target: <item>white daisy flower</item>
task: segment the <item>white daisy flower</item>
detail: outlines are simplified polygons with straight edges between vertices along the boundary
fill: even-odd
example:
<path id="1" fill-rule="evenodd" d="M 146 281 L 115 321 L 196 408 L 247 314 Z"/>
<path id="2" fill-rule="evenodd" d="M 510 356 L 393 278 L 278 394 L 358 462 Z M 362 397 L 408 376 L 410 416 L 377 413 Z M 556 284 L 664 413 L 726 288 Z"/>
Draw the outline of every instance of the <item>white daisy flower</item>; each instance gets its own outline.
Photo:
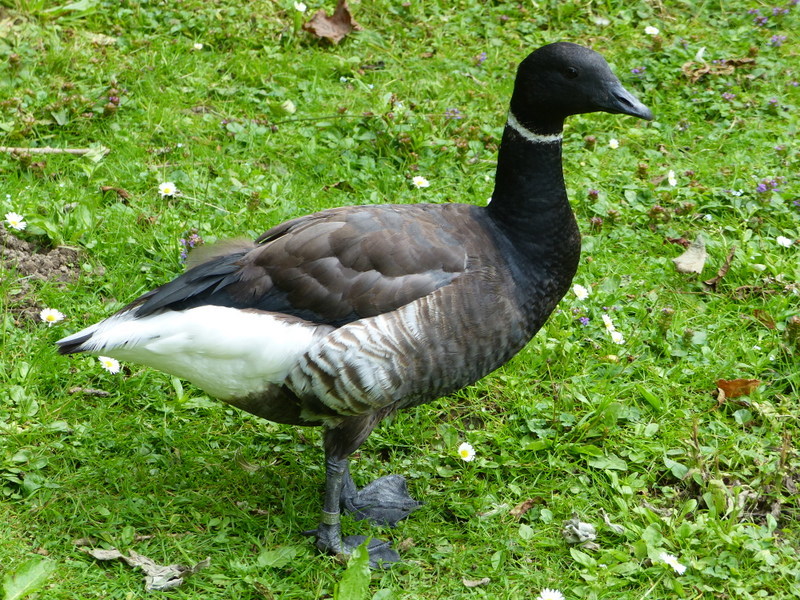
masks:
<path id="1" fill-rule="evenodd" d="M 430 186 L 430 182 L 424 177 L 420 176 L 416 176 L 412 178 L 412 184 L 417 188 L 426 188 Z"/>
<path id="2" fill-rule="evenodd" d="M 667 176 L 667 180 L 670 186 L 674 187 L 678 184 L 675 174 L 674 170 L 670 170 Z"/>
<path id="3" fill-rule="evenodd" d="M 645 34 L 654 36 L 660 34 L 659 29 L 653 26 L 646 26 L 644 30 Z"/>
<path id="4" fill-rule="evenodd" d="M 659 555 L 659 559 L 665 563 L 673 568 L 678 575 L 682 575 L 686 571 L 687 567 L 679 562 L 677 558 L 673 555 L 663 552 Z"/>
<path id="5" fill-rule="evenodd" d="M 56 309 L 50 308 L 45 308 L 41 310 L 39 315 L 41 320 L 51 326 L 56 323 L 64 319 L 64 314 Z"/>
<path id="6" fill-rule="evenodd" d="M 611 139 L 610 139 L 608 144 L 610 148 L 614 149 L 618 149 L 620 144 L 618 140 L 614 138 L 613 138 Z"/>
<path id="7" fill-rule="evenodd" d="M 475 456 L 475 451 L 472 445 L 464 441 L 458 448 L 458 453 L 460 458 L 466 462 L 469 462 L 473 460 Z"/>
<path id="8" fill-rule="evenodd" d="M 120 370 L 120 363 L 115 359 L 110 357 L 100 356 L 98 358 L 102 368 L 108 371 L 109 373 L 114 374 L 118 373 Z"/>
<path id="9" fill-rule="evenodd" d="M 602 319 L 606 329 L 610 332 L 616 331 L 614 324 L 610 316 L 606 314 L 602 314 Z"/>
<path id="10" fill-rule="evenodd" d="M 589 295 L 589 290 L 583 286 L 579 284 L 575 284 L 572 289 L 577 298 L 582 301 L 587 299 Z"/>
<path id="11" fill-rule="evenodd" d="M 624 344 L 624 338 L 622 334 L 620 332 L 616 331 L 611 331 L 610 333 L 612 341 L 617 344 L 621 345 Z"/>
<path id="12" fill-rule="evenodd" d="M 176 185 L 172 182 L 164 182 L 159 185 L 158 190 L 162 197 L 170 197 L 176 195 L 178 192 Z"/>
<path id="13" fill-rule="evenodd" d="M 777 244 L 783 247 L 788 248 L 792 246 L 793 245 L 793 241 L 791 239 L 784 236 L 778 236 L 776 239 Z"/>
<path id="14" fill-rule="evenodd" d="M 307 8 L 306 4 L 302 2 L 294 2 L 294 8 L 298 11 L 302 13 L 306 12 Z"/>
<path id="15" fill-rule="evenodd" d="M 202 43 L 198 42 L 193 44 L 193 50 L 196 51 L 201 51 L 204 47 L 204 45 Z"/>
<path id="16" fill-rule="evenodd" d="M 9 226 L 14 229 L 20 231 L 25 229 L 27 225 L 25 221 L 23 216 L 17 213 L 13 212 L 9 212 L 5 214 L 5 219 Z"/>
<path id="17" fill-rule="evenodd" d="M 564 596 L 559 590 L 544 588 L 537 597 L 536 600 L 564 600 Z"/>

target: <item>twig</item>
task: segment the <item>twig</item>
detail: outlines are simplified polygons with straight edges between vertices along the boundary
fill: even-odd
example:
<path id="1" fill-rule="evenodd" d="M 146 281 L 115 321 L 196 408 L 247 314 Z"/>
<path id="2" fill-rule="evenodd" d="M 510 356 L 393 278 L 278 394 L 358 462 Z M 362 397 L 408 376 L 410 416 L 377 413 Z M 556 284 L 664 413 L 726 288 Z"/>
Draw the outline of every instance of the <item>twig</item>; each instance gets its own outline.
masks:
<path id="1" fill-rule="evenodd" d="M 0 146 L 0 152 L 7 153 L 47 154 L 60 154 L 85 155 L 93 150 L 89 148 L 67 148 L 37 147 L 30 148 L 22 147 L 14 147 Z"/>

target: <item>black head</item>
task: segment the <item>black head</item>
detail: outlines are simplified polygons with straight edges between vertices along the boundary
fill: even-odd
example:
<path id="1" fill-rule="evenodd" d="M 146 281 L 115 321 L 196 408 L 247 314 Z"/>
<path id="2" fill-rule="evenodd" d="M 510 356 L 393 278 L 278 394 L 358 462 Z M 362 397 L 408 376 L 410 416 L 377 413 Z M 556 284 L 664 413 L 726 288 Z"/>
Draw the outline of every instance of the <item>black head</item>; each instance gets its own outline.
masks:
<path id="1" fill-rule="evenodd" d="M 570 115 L 598 111 L 625 114 L 648 120 L 653 118 L 652 112 L 624 88 L 603 57 L 598 53 L 579 45 L 566 42 L 558 42 L 541 47 L 529 55 L 519 66 L 511 102 L 511 111 L 519 122 L 535 133 L 554 133 L 562 130 L 564 119 Z"/>

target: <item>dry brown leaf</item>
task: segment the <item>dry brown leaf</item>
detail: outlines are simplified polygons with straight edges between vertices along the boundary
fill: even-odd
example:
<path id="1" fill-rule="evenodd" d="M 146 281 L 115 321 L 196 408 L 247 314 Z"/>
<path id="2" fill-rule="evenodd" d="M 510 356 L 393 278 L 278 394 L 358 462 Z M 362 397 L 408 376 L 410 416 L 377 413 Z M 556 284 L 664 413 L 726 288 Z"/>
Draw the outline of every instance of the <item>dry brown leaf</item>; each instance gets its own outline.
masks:
<path id="1" fill-rule="evenodd" d="M 790 344 L 800 351 L 800 316 L 795 315 L 790 318 L 787 324 L 785 334 L 787 339 Z"/>
<path id="2" fill-rule="evenodd" d="M 337 44 L 345 37 L 353 31 L 359 31 L 363 28 L 354 20 L 350 11 L 346 0 L 339 0 L 333 15 L 329 16 L 322 10 L 317 11 L 314 15 L 307 23 L 303 24 L 303 29 L 321 39 L 326 39 L 332 43 Z"/>
<path id="3" fill-rule="evenodd" d="M 761 309 L 755 309 L 753 313 L 756 320 L 757 320 L 767 328 L 772 330 L 776 329 L 776 325 L 775 321 L 770 314 L 765 311 Z"/>
<path id="4" fill-rule="evenodd" d="M 89 396 L 104 397 L 109 397 L 111 394 L 108 392 L 103 390 L 92 388 L 85 388 L 77 386 L 68 389 L 67 393 L 71 395 L 80 394 Z"/>
<path id="5" fill-rule="evenodd" d="M 672 259 L 678 272 L 683 273 L 701 273 L 703 269 L 707 255 L 702 237 L 698 236 L 689 246 L 683 254 L 678 257 Z"/>
<path id="6" fill-rule="evenodd" d="M 116 193 L 121 199 L 127 200 L 131 198 L 131 194 L 126 190 L 122 188 L 118 187 L 108 186 L 101 186 L 100 189 L 103 192 L 107 192 L 111 191 Z"/>
<path id="7" fill-rule="evenodd" d="M 717 283 L 727 274 L 733 259 L 736 250 L 736 246 L 732 246 L 723 264 L 718 271 L 716 276 L 710 279 L 704 281 L 704 284 L 714 290 L 716 290 Z"/>
<path id="8" fill-rule="evenodd" d="M 691 83 L 695 83 L 704 76 L 708 74 L 713 75 L 728 75 L 734 72 L 736 68 L 753 66 L 755 62 L 755 58 L 739 58 L 737 59 L 724 59 L 716 63 L 698 63 L 693 61 L 689 61 L 683 64 L 681 69 L 684 75 L 689 79 Z"/>
<path id="9" fill-rule="evenodd" d="M 760 384 L 760 380 L 754 379 L 743 379 L 727 380 L 721 379 L 716 382 L 717 388 L 723 392 L 726 398 L 735 398 L 741 396 L 748 395 L 754 391 Z"/>
<path id="10" fill-rule="evenodd" d="M 691 242 L 685 238 L 682 237 L 678 238 L 674 238 L 668 237 L 664 239 L 666 242 L 682 246 L 682 247 L 687 248 L 690 246 Z"/>
<path id="11" fill-rule="evenodd" d="M 537 503 L 541 501 L 540 499 L 528 499 L 516 505 L 513 509 L 512 508 L 509 512 L 510 515 L 517 519 L 519 519 L 527 512 Z"/>
<path id="12" fill-rule="evenodd" d="M 103 561 L 121 559 L 131 567 L 143 569 L 146 575 L 145 579 L 147 591 L 158 590 L 158 591 L 171 589 L 182 584 L 187 577 L 210 565 L 209 557 L 191 567 L 183 565 L 159 565 L 151 559 L 132 550 L 126 556 L 114 548 L 106 550 L 102 549 L 83 548 L 81 549 L 96 559 Z"/>
<path id="13" fill-rule="evenodd" d="M 400 553 L 404 552 L 415 546 L 415 540 L 409 537 L 401 541 L 397 544 L 397 548 Z"/>

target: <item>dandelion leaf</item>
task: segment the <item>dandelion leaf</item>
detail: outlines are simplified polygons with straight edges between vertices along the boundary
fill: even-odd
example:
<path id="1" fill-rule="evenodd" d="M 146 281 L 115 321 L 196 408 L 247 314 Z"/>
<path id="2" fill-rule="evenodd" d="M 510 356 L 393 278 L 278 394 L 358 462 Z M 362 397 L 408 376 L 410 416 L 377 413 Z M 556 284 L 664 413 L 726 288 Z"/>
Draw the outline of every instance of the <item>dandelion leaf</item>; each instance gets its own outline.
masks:
<path id="1" fill-rule="evenodd" d="M 370 540 L 366 539 L 364 542 L 353 550 L 348 561 L 347 567 L 341 579 L 334 589 L 334 600 L 361 600 L 367 598 L 371 576 L 369 562 L 369 556 L 368 545 Z"/>
<path id="2" fill-rule="evenodd" d="M 32 559 L 21 566 L 15 573 L 7 575 L 4 579 L 3 584 L 4 600 L 18 600 L 39 589 L 45 582 L 55 568 L 55 564 L 49 560 Z"/>

